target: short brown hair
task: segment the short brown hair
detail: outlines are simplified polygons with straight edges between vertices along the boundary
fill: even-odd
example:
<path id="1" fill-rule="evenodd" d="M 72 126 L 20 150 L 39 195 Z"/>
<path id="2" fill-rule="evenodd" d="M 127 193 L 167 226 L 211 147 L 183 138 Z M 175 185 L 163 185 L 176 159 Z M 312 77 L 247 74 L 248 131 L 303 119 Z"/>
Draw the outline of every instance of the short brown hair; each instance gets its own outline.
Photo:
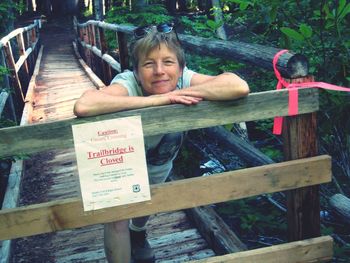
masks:
<path id="1" fill-rule="evenodd" d="M 147 56 L 154 48 L 158 47 L 162 44 L 165 44 L 170 50 L 174 52 L 176 56 L 180 67 L 182 70 L 185 66 L 185 55 L 180 43 L 175 32 L 173 31 L 169 33 L 158 32 L 155 28 L 148 33 L 142 38 L 137 40 L 132 44 L 131 49 L 131 56 L 133 68 L 137 72 L 137 67 L 140 60 L 143 56 Z"/>

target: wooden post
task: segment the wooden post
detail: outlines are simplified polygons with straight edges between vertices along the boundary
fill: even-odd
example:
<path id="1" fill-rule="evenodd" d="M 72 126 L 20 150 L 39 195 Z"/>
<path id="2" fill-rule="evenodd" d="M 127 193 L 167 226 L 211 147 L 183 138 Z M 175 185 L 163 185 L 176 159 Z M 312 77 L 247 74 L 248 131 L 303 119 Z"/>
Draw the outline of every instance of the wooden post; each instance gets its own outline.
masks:
<path id="1" fill-rule="evenodd" d="M 88 27 L 88 32 L 87 30 L 88 34 L 89 44 L 93 47 L 95 45 L 94 40 L 94 36 L 93 27 L 95 27 L 91 24 L 89 24 Z M 90 51 L 90 67 L 94 72 L 94 55 L 92 51 Z"/>
<path id="2" fill-rule="evenodd" d="M 16 99 L 21 100 L 22 100 L 23 103 L 25 99 L 25 97 L 23 93 L 22 86 L 19 78 L 14 59 L 10 42 L 7 42 L 4 46 L 5 56 L 7 63 L 8 66 L 11 71 L 12 76 L 14 80 L 15 85 L 17 86 L 15 89 Z"/>
<path id="3" fill-rule="evenodd" d="M 311 186 L 292 190 L 287 192 L 287 210 L 288 232 L 288 237 L 289 241 L 295 241 L 320 236 L 320 214 L 319 191 L 319 186 Z M 286 117 L 283 124 L 284 150 L 285 160 L 291 160 L 315 156 L 318 154 L 317 149 L 317 141 L 316 136 L 317 130 L 316 113 L 311 113 L 290 117 Z M 313 77 L 306 77 L 292 80 L 291 82 L 293 83 L 313 81 Z"/>
<path id="4" fill-rule="evenodd" d="M 92 40 L 91 45 L 96 47 L 97 45 L 97 39 L 98 37 L 96 33 L 96 28 L 94 24 L 92 24 L 90 25 L 91 29 L 91 38 Z M 96 64 L 95 59 L 96 55 L 94 53 L 93 56 L 93 68 L 96 73 L 96 68 L 98 68 L 98 66 Z"/>
<path id="5" fill-rule="evenodd" d="M 90 63 L 91 63 L 90 55 L 91 51 L 85 47 L 84 48 L 85 60 L 87 64 L 87 66 L 88 64 L 90 68 L 91 67 Z M 88 32 L 88 28 L 86 27 L 84 27 L 83 30 L 84 35 L 83 39 L 85 44 L 89 44 Z"/>
<path id="6" fill-rule="evenodd" d="M 17 111 L 16 110 L 13 99 L 12 98 L 13 96 L 14 95 L 9 92 L 8 102 L 9 108 L 9 115 L 10 115 L 12 120 L 16 122 L 15 123 L 19 124 L 19 122 L 17 116 L 20 116 L 21 112 Z M 3 78 L 3 87 L 4 85 L 5 89 L 10 90 L 11 87 L 10 86 L 9 76 L 8 75 L 4 75 Z M 0 65 L 6 67 L 4 51 L 0 49 Z"/>
<path id="7" fill-rule="evenodd" d="M 100 27 L 98 28 L 99 32 L 99 37 L 101 53 L 102 57 L 101 56 L 102 74 L 103 80 L 106 85 L 110 82 L 112 78 L 111 74 L 111 70 L 108 64 L 102 59 L 103 55 L 107 53 L 108 51 L 107 43 L 105 37 L 105 33 L 103 28 Z"/>
<path id="8" fill-rule="evenodd" d="M 127 45 L 127 41 L 125 33 L 121 32 L 117 32 L 117 36 L 119 49 L 119 53 L 121 69 L 122 73 L 125 69 L 129 69 L 129 57 Z"/>
<path id="9" fill-rule="evenodd" d="M 26 33 L 26 38 L 27 48 L 32 47 L 31 34 L 30 30 L 29 32 L 28 30 Z M 35 64 L 35 57 L 33 53 L 31 53 L 28 58 L 29 62 L 30 68 L 34 68 Z"/>
<path id="10" fill-rule="evenodd" d="M 21 33 L 16 36 L 18 48 L 20 56 L 24 56 L 25 54 L 25 47 L 24 42 L 23 33 Z M 26 74 L 26 76 L 29 82 L 30 77 L 29 68 L 28 66 L 27 60 L 27 58 L 24 62 L 24 70 Z M 31 52 L 35 52 L 34 50 Z"/>

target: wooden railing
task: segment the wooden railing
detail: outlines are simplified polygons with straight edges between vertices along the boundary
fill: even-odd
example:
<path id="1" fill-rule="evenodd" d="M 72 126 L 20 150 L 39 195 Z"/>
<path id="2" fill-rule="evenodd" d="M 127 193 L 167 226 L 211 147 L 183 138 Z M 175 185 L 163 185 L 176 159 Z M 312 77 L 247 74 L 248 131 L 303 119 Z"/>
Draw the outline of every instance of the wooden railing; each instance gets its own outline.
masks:
<path id="1" fill-rule="evenodd" d="M 111 24 L 99 21 L 91 21 L 81 24 L 74 20 L 80 54 L 86 62 L 103 81 L 108 84 L 114 75 L 130 68 L 128 48 L 128 41 L 132 40 L 133 31 L 136 27 L 128 25 L 121 25 Z M 254 44 L 243 43 L 238 41 L 228 41 L 209 39 L 187 35 L 177 34 L 184 48 L 197 53 L 233 60 L 251 65 L 258 68 L 263 68 L 269 70 L 273 70 L 272 61 L 273 56 L 281 49 Z M 278 69 L 285 78 L 298 78 L 308 76 L 308 63 L 307 58 L 300 54 L 295 54 L 288 52 L 280 56 L 277 65 Z M 114 32 L 116 42 L 118 46 L 117 50 L 118 62 L 112 56 L 115 50 L 108 49 L 108 44 L 106 38 L 106 30 Z"/>
<path id="2" fill-rule="evenodd" d="M 16 29 L 0 40 L 0 65 L 7 68 L 10 73 L 10 79 L 8 76 L 4 76 L 4 86 L 6 89 L 1 91 L 1 100 L 0 111 L 1 113 L 8 99 L 13 100 L 14 106 L 10 107 L 17 112 L 14 115 L 15 120 L 20 119 L 24 104 L 26 91 L 34 69 L 37 56 L 38 56 L 40 46 L 39 39 L 39 28 L 41 24 L 40 20 L 34 20 L 34 23 L 25 27 Z M 11 89 L 15 95 L 13 99 L 9 94 Z"/>
<path id="3" fill-rule="evenodd" d="M 308 240 L 289 243 L 259 250 L 242 252 L 204 260 L 203 262 L 223 262 L 232 260 L 238 257 L 249 262 L 267 262 L 275 258 L 283 258 L 283 262 L 326 261 L 332 257 L 332 239 L 328 237 L 320 237 L 319 204 L 318 185 L 331 181 L 331 160 L 329 156 L 317 156 L 316 141 L 316 128 L 315 113 L 318 109 L 318 93 L 316 89 L 299 90 L 299 115 L 285 118 L 284 133 L 285 162 L 217 174 L 214 176 L 188 179 L 151 186 L 151 201 L 125 205 L 89 212 L 84 212 L 81 198 L 72 198 L 4 210 L 0 211 L 0 239 L 4 240 L 109 222 L 153 214 L 161 212 L 172 211 L 280 191 L 288 191 L 288 225 L 290 241 L 308 239 Z M 36 124 L 0 129 L 0 157 L 10 156 L 16 154 L 30 154 L 52 149 L 73 147 L 72 125 L 77 124 L 135 115 L 141 115 L 145 136 L 202 128 L 245 121 L 250 121 L 288 115 L 288 90 L 253 93 L 246 97 L 234 101 L 218 102 L 204 101 L 195 106 L 174 105 L 154 107 L 120 112 L 85 118 L 77 118 L 47 123 Z M 288 53 L 285 58 L 285 66 L 280 62 L 279 67 L 285 69 L 284 74 L 294 73 L 286 69 L 296 55 Z M 92 52 L 96 46 L 80 40 L 81 44 Z M 112 25 L 120 31 L 119 36 L 126 33 L 124 27 Z M 100 52 L 100 61 L 106 61 L 106 53 Z M 76 31 L 86 39 L 91 37 L 82 34 L 88 29 Z M 180 36 L 182 41 L 189 37 Z M 95 62 L 90 56 L 90 64 Z M 90 26 L 90 33 L 95 30 Z M 121 69 L 128 66 L 124 63 Z"/>

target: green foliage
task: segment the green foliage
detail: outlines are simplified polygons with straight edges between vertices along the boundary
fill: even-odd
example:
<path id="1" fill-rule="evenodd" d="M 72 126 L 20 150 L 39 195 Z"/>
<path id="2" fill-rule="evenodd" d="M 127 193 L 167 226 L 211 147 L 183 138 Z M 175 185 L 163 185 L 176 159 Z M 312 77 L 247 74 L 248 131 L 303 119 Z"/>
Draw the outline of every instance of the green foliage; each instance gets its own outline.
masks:
<path id="1" fill-rule="evenodd" d="M 270 146 L 261 147 L 260 149 L 262 152 L 273 160 L 278 161 L 282 161 L 283 159 L 283 153 L 278 149 L 272 145 L 268 145 Z"/>
<path id="2" fill-rule="evenodd" d="M 22 5 L 9 0 L 2 0 L 0 3 L 0 36 L 6 35 L 8 32 L 8 27 L 9 23 L 15 19 L 15 13 L 19 11 Z"/>
<path id="3" fill-rule="evenodd" d="M 350 245 L 348 244 L 342 246 L 336 243 L 335 242 L 333 246 L 334 254 L 334 258 L 340 258 L 346 260 L 344 261 L 338 261 L 341 262 L 349 262 L 350 260 Z"/>
<path id="4" fill-rule="evenodd" d="M 3 78 L 4 76 L 9 74 L 10 73 L 8 68 L 5 67 L 0 65 L 0 82 L 4 81 L 3 80 Z"/>
<path id="5" fill-rule="evenodd" d="M 240 224 L 239 225 L 243 232 L 248 232 L 255 231 L 262 235 L 266 233 L 277 232 L 282 232 L 286 230 L 286 223 L 284 220 L 285 215 L 278 210 L 272 207 L 267 211 L 265 206 L 256 206 L 257 198 L 253 197 L 254 198 L 247 198 L 243 200 L 237 200 L 228 202 L 221 204 L 217 207 L 217 211 L 221 214 L 225 216 L 230 216 L 231 220 L 239 220 Z"/>
<path id="6" fill-rule="evenodd" d="M 162 5 L 150 5 L 138 10 L 130 10 L 129 7 L 113 7 L 106 15 L 105 21 L 109 23 L 122 24 L 128 24 L 140 26 L 152 24 L 157 24 L 171 21 L 174 19 L 168 15 L 166 8 Z"/>
<path id="7" fill-rule="evenodd" d="M 15 126 L 17 125 L 16 122 L 13 121 L 2 117 L 0 119 L 0 128 Z"/>
<path id="8" fill-rule="evenodd" d="M 187 54 L 186 55 L 186 63 L 188 67 L 197 72 L 204 74 L 212 75 L 216 75 L 225 72 L 232 72 L 236 71 L 245 67 L 243 64 L 234 62 L 235 61 L 226 61 L 223 59 L 211 57 L 189 53 Z"/>
<path id="9" fill-rule="evenodd" d="M 142 10 L 132 10 L 128 7 L 114 7 L 106 14 L 105 21 L 109 23 L 116 24 L 125 24 L 130 25 L 141 26 L 153 24 L 158 24 L 172 21 L 174 19 L 168 15 L 167 11 L 163 5 L 158 5 L 154 4 L 154 5 L 145 6 Z M 115 49 L 118 45 L 116 41 L 115 33 L 110 31 L 106 31 L 106 37 L 109 49 Z"/>
<path id="10" fill-rule="evenodd" d="M 268 45 L 273 45 L 291 50 L 296 53 L 303 53 L 309 58 L 310 66 L 310 71 L 317 81 L 322 81 L 346 87 L 350 86 L 350 9 L 350 2 L 346 0 L 328 1 L 303 0 L 299 1 L 255 0 L 225 0 L 226 10 L 230 13 L 225 17 L 231 21 L 227 23 L 233 25 L 238 21 L 249 27 L 247 31 L 255 33 L 248 36 L 249 40 Z M 350 146 L 348 136 L 350 132 L 350 120 L 347 115 L 350 109 L 349 93 L 322 91 L 320 99 L 321 103 L 321 111 L 319 125 L 319 129 L 323 144 L 323 148 L 335 158 L 337 163 L 343 166 L 348 166 L 350 155 L 350 147 L 340 147 L 340 145 Z M 267 84 L 271 89 L 275 88 L 270 84 L 275 83 L 274 76 L 269 80 L 265 75 L 259 75 L 264 79 L 256 78 L 248 80 L 252 91 L 261 91 Z M 350 171 L 350 167 L 342 170 Z M 333 137 L 329 134 L 338 134 Z"/>
<path id="11" fill-rule="evenodd" d="M 191 18 L 186 16 L 181 16 L 179 20 L 181 25 L 183 28 L 184 34 L 188 34 L 191 35 L 204 37 L 209 38 L 214 38 L 216 35 L 216 31 L 222 24 L 218 23 L 213 20 L 208 19 L 207 16 L 202 15 L 198 15 Z"/>

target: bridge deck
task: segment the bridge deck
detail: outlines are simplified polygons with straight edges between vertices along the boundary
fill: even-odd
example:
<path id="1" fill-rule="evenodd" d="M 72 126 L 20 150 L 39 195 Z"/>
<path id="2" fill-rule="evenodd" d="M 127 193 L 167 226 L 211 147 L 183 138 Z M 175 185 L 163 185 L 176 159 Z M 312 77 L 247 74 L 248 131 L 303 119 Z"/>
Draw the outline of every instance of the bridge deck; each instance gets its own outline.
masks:
<path id="1" fill-rule="evenodd" d="M 52 23 L 44 24 L 41 36 L 44 47 L 39 73 L 36 79 L 36 86 L 33 93 L 33 106 L 32 113 L 29 117 L 28 123 L 34 123 L 51 121 L 74 117 L 72 110 L 75 100 L 86 90 L 94 88 L 93 84 L 80 66 L 74 55 L 72 46 L 73 32 L 66 29 L 68 25 L 61 22 L 58 24 Z M 13 240 L 11 262 L 105 262 L 103 246 L 102 224 L 83 228 L 58 232 Z M 79 192 L 78 176 L 74 150 L 67 149 L 39 153 L 25 161 L 20 200 L 20 205 L 25 205 L 78 196 Z M 180 262 L 213 256 L 213 252 L 187 218 L 183 211 L 171 213 L 164 213 L 152 217 L 149 223 L 149 240 L 156 252 L 157 262 Z"/>

